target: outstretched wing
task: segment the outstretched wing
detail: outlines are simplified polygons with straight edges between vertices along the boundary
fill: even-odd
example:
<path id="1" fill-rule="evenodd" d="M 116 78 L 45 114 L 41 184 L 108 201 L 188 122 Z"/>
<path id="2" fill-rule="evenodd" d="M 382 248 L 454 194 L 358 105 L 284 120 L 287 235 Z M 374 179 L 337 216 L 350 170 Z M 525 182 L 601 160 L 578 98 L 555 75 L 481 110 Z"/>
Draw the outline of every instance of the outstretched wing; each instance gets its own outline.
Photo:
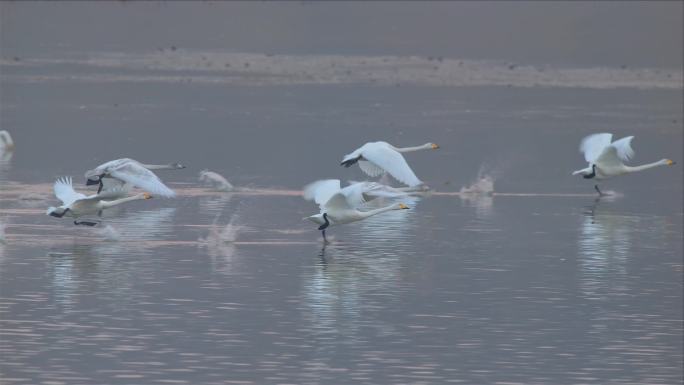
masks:
<path id="1" fill-rule="evenodd" d="M 376 177 L 381 175 L 385 173 L 386 171 L 373 163 L 363 160 L 358 161 L 359 166 L 364 173 L 371 177 Z"/>
<path id="2" fill-rule="evenodd" d="M 336 211 L 351 210 L 353 209 L 349 204 L 345 195 L 341 192 L 337 192 L 321 207 L 321 211 L 332 210 Z"/>
<path id="3" fill-rule="evenodd" d="M 588 163 L 594 163 L 601 154 L 605 148 L 611 144 L 612 134 L 608 133 L 601 133 L 597 134 L 593 134 L 586 137 L 581 141 L 579 149 L 584 155 L 585 159 Z"/>
<path id="4" fill-rule="evenodd" d="M 77 192 L 73 188 L 72 181 L 72 177 L 65 177 L 61 178 L 58 178 L 54 185 L 54 193 L 57 198 L 63 202 L 63 206 L 67 206 L 71 205 L 74 201 L 85 198 L 85 195 Z"/>
<path id="5" fill-rule="evenodd" d="M 631 146 L 631 142 L 634 136 L 629 136 L 620 139 L 612 143 L 610 146 L 616 148 L 618 158 L 625 162 L 629 161 L 634 155 L 634 151 Z"/>
<path id="6" fill-rule="evenodd" d="M 308 200 L 312 200 L 320 206 L 322 207 L 336 193 L 340 191 L 340 180 L 336 179 L 328 179 L 326 180 L 319 180 L 306 185 L 303 190 L 304 199 Z"/>
<path id="7" fill-rule="evenodd" d="M 411 187 L 422 184 L 407 163 L 402 155 L 397 151 L 384 144 L 379 143 L 374 145 L 367 145 L 362 154 L 363 158 L 371 163 L 375 166 L 385 170 L 397 180 Z"/>
<path id="8" fill-rule="evenodd" d="M 157 195 L 165 197 L 174 197 L 175 193 L 169 188 L 151 171 L 136 162 L 126 162 L 109 171 L 109 175 L 115 178 L 140 188 L 154 195 Z"/>
<path id="9" fill-rule="evenodd" d="M 381 197 L 391 198 L 408 195 L 407 194 L 388 186 L 374 182 L 355 182 L 344 188 L 340 191 L 346 196 L 348 204 L 352 207 L 356 208 L 376 198 Z"/>

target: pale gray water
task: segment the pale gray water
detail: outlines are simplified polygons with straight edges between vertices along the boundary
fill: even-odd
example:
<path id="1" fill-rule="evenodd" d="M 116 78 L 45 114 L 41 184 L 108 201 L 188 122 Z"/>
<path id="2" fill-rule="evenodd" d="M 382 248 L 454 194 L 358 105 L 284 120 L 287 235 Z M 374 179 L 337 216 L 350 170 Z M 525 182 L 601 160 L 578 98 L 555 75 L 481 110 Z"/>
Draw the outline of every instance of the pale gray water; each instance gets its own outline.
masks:
<path id="1" fill-rule="evenodd" d="M 368 383 L 675 384 L 683 382 L 682 94 L 680 69 L 622 73 L 615 68 L 585 69 L 600 82 L 589 87 L 566 73 L 551 71 L 545 87 L 535 87 L 529 71 L 510 78 L 521 87 L 496 86 L 500 67 L 473 60 L 484 85 L 437 87 L 398 52 L 387 60 L 396 67 L 399 86 L 384 82 L 384 72 L 359 63 L 371 56 L 349 58 L 378 83 L 351 76 L 333 85 L 327 72 L 316 85 L 322 67 L 303 58 L 281 82 L 273 71 L 231 74 L 197 68 L 196 57 L 224 58 L 229 52 L 193 50 L 146 69 L 151 53 L 124 52 L 119 66 L 100 66 L 105 54 L 90 47 L 84 60 L 73 52 L 2 59 L 0 126 L 13 134 L 17 150 L 0 156 L 0 222 L 6 225 L 4 243 L 0 241 L 0 382 L 4 384 L 83 384 Z M 437 142 L 441 150 L 407 154 L 408 162 L 437 193 L 405 200 L 411 208 L 329 230 L 332 243 L 324 247 L 315 225 L 300 220 L 318 209 L 297 195 L 302 185 L 319 178 L 363 179 L 360 170 L 339 167 L 342 156 L 366 141 L 381 139 L 403 146 Z M 106 214 L 100 228 L 82 228 L 43 214 L 55 202 L 50 187 L 56 176 L 72 175 L 82 192 L 85 169 L 124 155 L 148 162 L 183 162 L 187 170 L 158 172 L 179 194 L 178 199 L 137 202 Z M 601 184 L 616 195 L 596 202 L 591 184 L 569 174 L 585 165 L 576 147 L 583 136 L 598 130 L 634 136 L 635 165 L 668 157 L 679 163 Z M 252 190 L 231 194 L 210 192 L 197 183 L 198 171 L 207 168 L 223 175 L 234 185 Z M 471 196 L 454 194 L 477 179 L 478 174 L 494 176 L 496 196 Z M 674 86 L 661 78 L 673 72 Z"/>

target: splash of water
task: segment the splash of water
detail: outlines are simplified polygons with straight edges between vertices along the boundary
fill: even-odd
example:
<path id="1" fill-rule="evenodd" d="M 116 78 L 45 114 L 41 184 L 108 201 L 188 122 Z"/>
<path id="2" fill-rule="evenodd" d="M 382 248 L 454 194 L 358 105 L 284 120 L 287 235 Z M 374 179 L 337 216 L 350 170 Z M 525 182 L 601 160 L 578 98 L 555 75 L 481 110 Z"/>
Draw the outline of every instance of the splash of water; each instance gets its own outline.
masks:
<path id="1" fill-rule="evenodd" d="M 199 180 L 204 183 L 211 186 L 213 188 L 218 191 L 222 191 L 227 192 L 234 190 L 234 186 L 230 183 L 221 175 L 215 172 L 207 170 L 202 170 L 199 175 Z"/>
<path id="2" fill-rule="evenodd" d="M 120 241 L 121 237 L 120 233 L 113 227 L 110 225 L 108 225 L 103 228 L 97 230 L 97 233 L 101 236 L 107 241 L 114 242 Z"/>

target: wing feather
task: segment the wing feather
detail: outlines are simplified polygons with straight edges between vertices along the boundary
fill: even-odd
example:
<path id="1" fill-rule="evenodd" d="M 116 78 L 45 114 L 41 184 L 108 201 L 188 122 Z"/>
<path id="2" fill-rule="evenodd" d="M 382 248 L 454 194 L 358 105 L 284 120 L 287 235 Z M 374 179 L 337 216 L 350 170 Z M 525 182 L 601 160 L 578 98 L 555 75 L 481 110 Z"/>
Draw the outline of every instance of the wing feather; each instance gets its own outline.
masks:
<path id="1" fill-rule="evenodd" d="M 174 197 L 175 193 L 169 188 L 151 171 L 142 166 L 136 162 L 127 162 L 108 172 L 112 177 L 138 187 L 154 195 L 157 195 L 165 197 Z"/>
<path id="2" fill-rule="evenodd" d="M 362 171 L 371 177 L 376 177 L 381 175 L 385 173 L 386 171 L 371 162 L 363 160 L 359 160 L 358 164 Z"/>
<path id="3" fill-rule="evenodd" d="M 585 159 L 588 163 L 594 163 L 598 158 L 606 147 L 608 147 L 611 143 L 612 138 L 612 134 L 608 133 L 601 133 L 597 134 L 593 134 L 586 137 L 581 141 L 579 149 L 584 155 Z"/>
<path id="4" fill-rule="evenodd" d="M 634 136 L 629 136 L 620 139 L 612 143 L 611 146 L 616 148 L 618 158 L 625 162 L 629 161 L 633 157 L 635 153 L 631 146 L 631 142 Z"/>
<path id="5" fill-rule="evenodd" d="M 347 210 L 352 210 L 354 209 L 350 206 L 346 196 L 342 192 L 337 192 L 321 207 L 321 211 L 328 210 L 340 211 Z"/>
<path id="6" fill-rule="evenodd" d="M 62 201 L 64 206 L 69 206 L 75 201 L 86 197 L 85 195 L 77 192 L 73 189 L 72 181 L 72 177 L 65 177 L 61 178 L 58 178 L 53 187 L 55 196 Z"/>
<path id="7" fill-rule="evenodd" d="M 369 146 L 367 145 L 362 154 L 363 158 L 371 163 L 375 166 L 385 170 L 397 180 L 411 187 L 422 184 L 407 163 L 402 154 L 386 145 L 378 144 Z"/>
<path id="8" fill-rule="evenodd" d="M 336 179 L 328 179 L 326 180 L 318 180 L 307 185 L 303 188 L 304 192 L 304 198 L 307 200 L 312 200 L 322 208 L 334 194 L 340 191 L 340 180 Z"/>

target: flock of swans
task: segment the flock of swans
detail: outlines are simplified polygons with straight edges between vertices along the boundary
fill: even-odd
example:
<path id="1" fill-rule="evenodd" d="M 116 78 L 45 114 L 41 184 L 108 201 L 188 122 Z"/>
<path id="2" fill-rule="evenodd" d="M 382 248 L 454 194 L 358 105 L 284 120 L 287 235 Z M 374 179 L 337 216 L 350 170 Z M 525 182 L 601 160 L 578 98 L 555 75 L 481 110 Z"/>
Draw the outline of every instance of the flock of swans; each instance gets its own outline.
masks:
<path id="1" fill-rule="evenodd" d="M 395 199 L 430 189 L 415 174 L 404 158 L 403 153 L 422 150 L 439 149 L 438 145 L 431 143 L 413 147 L 398 148 L 386 142 L 380 141 L 367 143 L 343 157 L 340 165 L 348 168 L 357 164 L 364 173 L 373 178 L 387 174 L 408 187 L 395 188 L 376 182 L 354 182 L 344 188 L 338 179 L 319 180 L 304 186 L 303 197 L 319 205 L 319 213 L 303 218 L 318 225 L 326 243 L 326 231 L 327 227 L 355 222 L 392 210 L 406 210 L 408 206 L 400 202 L 373 209 L 367 207 L 367 203 L 377 198 Z M 74 218 L 74 225 L 96 226 L 100 221 L 91 217 L 101 217 L 103 210 L 132 201 L 150 199 L 154 196 L 171 198 L 176 195 L 152 170 L 184 169 L 183 165 L 176 163 L 161 165 L 143 164 L 133 159 L 123 158 L 104 163 L 85 173 L 86 186 L 98 186 L 97 192 L 87 196 L 74 190 L 71 177 L 58 178 L 53 187 L 55 196 L 63 203 L 59 206 L 48 208 L 47 215 L 59 218 L 66 216 Z M 610 132 L 588 135 L 581 141 L 579 149 L 588 163 L 587 167 L 573 172 L 572 175 L 580 175 L 585 179 L 602 180 L 655 167 L 674 165 L 673 160 L 665 159 L 638 166 L 625 165 L 634 155 L 631 143 L 634 137 L 630 136 L 614 141 Z M 212 183 L 218 191 L 232 192 L 234 188 L 222 175 L 205 170 L 200 173 L 200 180 Z M 14 143 L 8 131 L 0 131 L 0 152 L 13 151 Z M 146 192 L 130 195 L 134 186 Z M 600 196 L 604 195 L 596 183 L 594 187 Z"/>

